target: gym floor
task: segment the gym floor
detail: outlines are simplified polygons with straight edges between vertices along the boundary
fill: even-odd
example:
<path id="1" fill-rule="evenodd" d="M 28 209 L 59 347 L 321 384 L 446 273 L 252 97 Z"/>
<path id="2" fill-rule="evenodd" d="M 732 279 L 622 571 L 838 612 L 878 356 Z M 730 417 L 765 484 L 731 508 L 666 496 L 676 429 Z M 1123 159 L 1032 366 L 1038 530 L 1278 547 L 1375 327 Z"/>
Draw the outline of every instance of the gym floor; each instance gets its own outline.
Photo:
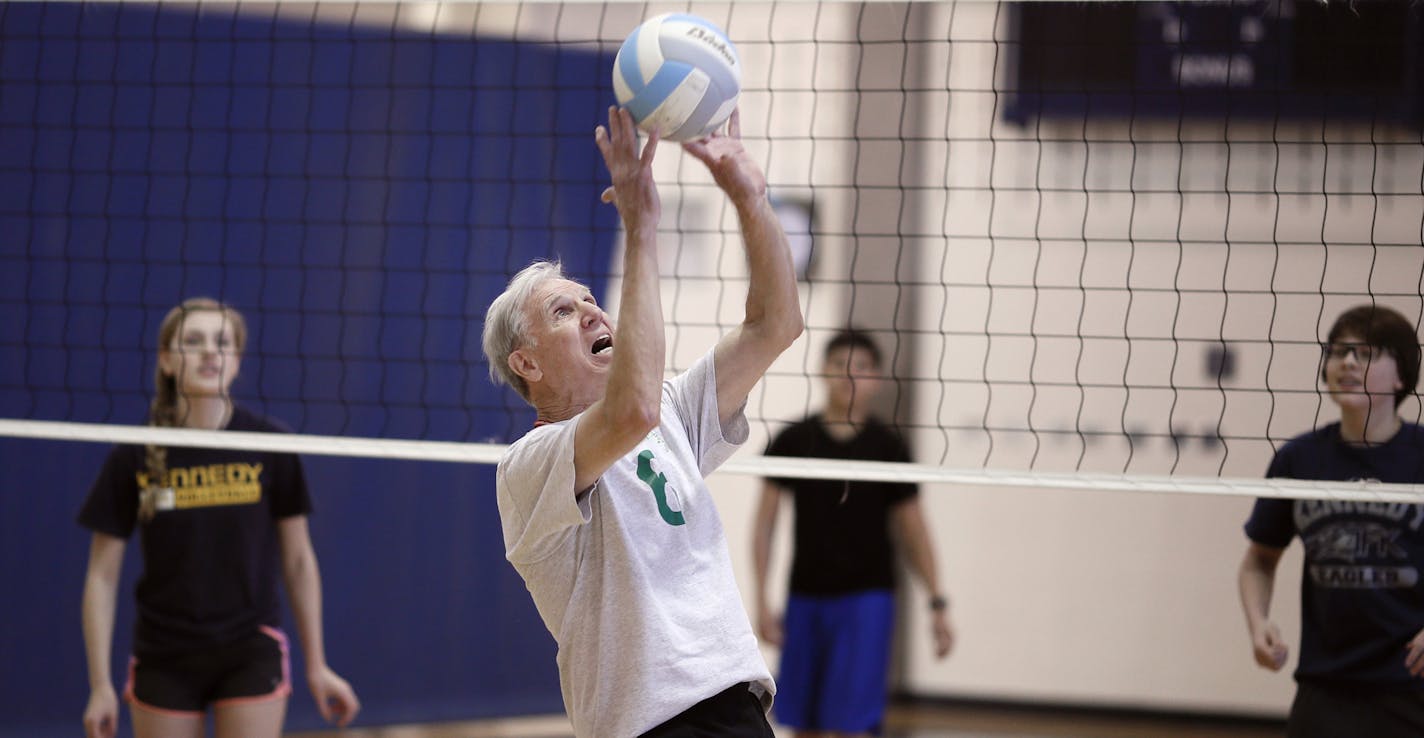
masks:
<path id="1" fill-rule="evenodd" d="M 1051 708 L 914 702 L 894 704 L 887 715 L 885 738 L 1279 738 L 1284 735 L 1284 722 L 1262 719 L 1055 709 Z M 561 717 L 535 717 L 490 721 L 348 729 L 344 731 L 293 733 L 288 738 L 571 738 L 567 721 Z M 791 736 L 791 731 L 778 731 L 778 735 Z"/>

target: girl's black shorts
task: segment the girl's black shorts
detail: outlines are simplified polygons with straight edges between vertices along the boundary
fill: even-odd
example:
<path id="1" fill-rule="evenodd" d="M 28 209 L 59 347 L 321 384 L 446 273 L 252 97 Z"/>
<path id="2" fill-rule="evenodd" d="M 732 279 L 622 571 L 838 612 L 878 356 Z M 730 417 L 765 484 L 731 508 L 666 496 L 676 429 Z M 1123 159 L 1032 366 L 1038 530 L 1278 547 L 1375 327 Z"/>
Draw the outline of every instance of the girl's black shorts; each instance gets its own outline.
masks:
<path id="1" fill-rule="evenodd" d="M 265 626 L 250 637 L 228 645 L 193 650 L 171 656 L 131 658 L 125 698 L 131 705 L 160 712 L 190 714 L 203 714 L 209 706 L 262 701 L 284 698 L 290 694 L 290 662 L 285 633 L 277 629 Z"/>

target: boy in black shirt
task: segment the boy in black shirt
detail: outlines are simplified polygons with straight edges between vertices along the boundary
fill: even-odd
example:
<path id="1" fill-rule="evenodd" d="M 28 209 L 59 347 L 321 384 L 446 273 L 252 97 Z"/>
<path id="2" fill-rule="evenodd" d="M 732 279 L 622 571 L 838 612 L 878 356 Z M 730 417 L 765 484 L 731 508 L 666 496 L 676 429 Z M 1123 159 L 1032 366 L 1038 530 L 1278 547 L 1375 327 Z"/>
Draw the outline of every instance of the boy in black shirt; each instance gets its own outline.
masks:
<path id="1" fill-rule="evenodd" d="M 1337 738 L 1342 735 L 1384 738 L 1424 736 L 1424 592 L 1418 579 L 1424 566 L 1424 504 L 1262 498 L 1257 501 L 1244 528 L 1250 542 L 1239 571 L 1240 594 L 1256 661 L 1264 668 L 1279 670 L 1288 658 L 1288 647 L 1268 612 L 1277 566 L 1286 546 L 1298 535 L 1306 550 L 1301 592 L 1302 626 L 1299 661 L 1295 674 L 1298 687 L 1286 728 L 1289 738 Z M 1344 312 L 1331 328 L 1324 348 L 1321 377 L 1340 412 L 1340 421 L 1299 435 L 1278 449 L 1266 476 L 1296 479 L 1424 483 L 1424 427 L 1402 421 L 1397 406 L 1416 389 L 1420 366 L 1420 347 L 1414 326 L 1392 308 L 1366 304 Z"/>
<path id="2" fill-rule="evenodd" d="M 905 545 L 910 564 L 929 592 L 936 657 L 946 657 L 954 641 L 945 598 L 939 588 L 932 545 L 914 484 L 780 478 L 766 480 L 754 528 L 754 556 L 759 633 L 766 641 L 783 646 L 774 711 L 780 723 L 804 731 L 838 736 L 877 733 L 885 710 L 886 681 L 894 616 L 894 535 Z M 901 437 L 870 414 L 870 405 L 882 385 L 880 351 L 867 334 L 846 330 L 833 337 L 825 351 L 823 374 L 828 394 L 825 409 L 783 430 L 771 442 L 767 455 L 909 462 L 909 452 Z M 795 510 L 793 557 L 788 601 L 784 621 L 768 608 L 765 588 L 775 521 L 783 493 L 792 495 Z"/>

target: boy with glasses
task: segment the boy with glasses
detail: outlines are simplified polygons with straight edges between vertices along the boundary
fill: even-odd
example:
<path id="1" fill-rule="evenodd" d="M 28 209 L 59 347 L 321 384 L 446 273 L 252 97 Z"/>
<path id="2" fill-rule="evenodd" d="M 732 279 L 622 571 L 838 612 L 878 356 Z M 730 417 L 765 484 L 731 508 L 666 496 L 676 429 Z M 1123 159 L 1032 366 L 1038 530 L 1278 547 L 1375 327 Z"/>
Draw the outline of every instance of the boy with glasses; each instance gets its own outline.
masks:
<path id="1" fill-rule="evenodd" d="M 1240 594 L 1256 660 L 1264 669 L 1279 670 L 1287 660 L 1288 648 L 1268 612 L 1280 555 L 1295 535 L 1305 546 L 1300 656 L 1295 675 L 1298 686 L 1286 728 L 1289 738 L 1335 738 L 1352 735 L 1386 738 L 1424 735 L 1424 592 L 1419 581 L 1424 564 L 1424 504 L 1327 500 L 1258 499 L 1244 528 L 1250 542 L 1239 571 Z M 1340 408 L 1340 421 L 1299 435 L 1278 449 L 1266 476 L 1298 479 L 1424 483 L 1424 427 L 1403 421 L 1397 408 L 1417 387 L 1421 348 L 1413 325 L 1394 309 L 1368 304 L 1344 312 L 1331 327 L 1323 353 L 1321 377 L 1333 402 Z"/>

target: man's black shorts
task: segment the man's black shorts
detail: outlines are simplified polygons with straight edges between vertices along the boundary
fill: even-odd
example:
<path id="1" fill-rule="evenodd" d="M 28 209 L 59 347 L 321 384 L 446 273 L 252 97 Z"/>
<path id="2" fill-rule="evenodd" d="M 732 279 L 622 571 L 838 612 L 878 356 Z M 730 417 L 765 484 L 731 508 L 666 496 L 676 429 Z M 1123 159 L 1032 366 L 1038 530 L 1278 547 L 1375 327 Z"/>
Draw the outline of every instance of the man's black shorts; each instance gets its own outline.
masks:
<path id="1" fill-rule="evenodd" d="M 700 702 L 644 734 L 639 738 L 774 738 L 774 733 L 765 716 L 765 709 L 760 699 L 752 692 L 750 683 L 739 683 L 716 695 Z"/>

